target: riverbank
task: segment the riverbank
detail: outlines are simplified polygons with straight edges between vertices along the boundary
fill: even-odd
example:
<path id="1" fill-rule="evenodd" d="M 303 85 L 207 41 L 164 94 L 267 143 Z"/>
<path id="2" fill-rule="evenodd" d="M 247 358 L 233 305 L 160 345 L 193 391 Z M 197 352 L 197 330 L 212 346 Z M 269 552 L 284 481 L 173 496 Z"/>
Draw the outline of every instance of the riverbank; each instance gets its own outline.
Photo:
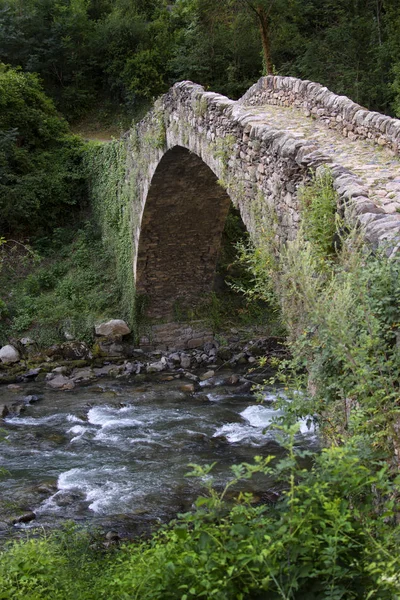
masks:
<path id="1" fill-rule="evenodd" d="M 154 373 L 184 377 L 188 376 L 195 381 L 212 378 L 223 368 L 244 368 L 256 373 L 266 373 L 270 359 L 279 360 L 288 356 L 288 352 L 284 338 L 274 337 L 258 337 L 245 341 L 240 339 L 239 330 L 233 330 L 227 338 L 213 339 L 199 348 L 169 351 L 165 350 L 154 350 L 146 351 L 121 340 L 103 338 L 92 347 L 83 342 L 68 342 L 53 346 L 37 354 L 30 344 L 26 344 L 24 354 L 19 355 L 19 360 L 10 364 L 0 363 L 0 384 L 9 386 L 10 391 L 18 391 L 18 385 L 27 382 L 45 382 L 49 388 L 62 390 L 72 390 L 77 386 L 92 383 L 97 379 L 104 377 L 114 377 L 120 379 L 133 378 L 137 381 L 143 380 L 147 375 Z M 5 416 L 10 412 L 20 411 L 23 407 L 12 403 L 0 406 L 0 415 Z M 262 367 L 258 364 L 262 356 Z"/>

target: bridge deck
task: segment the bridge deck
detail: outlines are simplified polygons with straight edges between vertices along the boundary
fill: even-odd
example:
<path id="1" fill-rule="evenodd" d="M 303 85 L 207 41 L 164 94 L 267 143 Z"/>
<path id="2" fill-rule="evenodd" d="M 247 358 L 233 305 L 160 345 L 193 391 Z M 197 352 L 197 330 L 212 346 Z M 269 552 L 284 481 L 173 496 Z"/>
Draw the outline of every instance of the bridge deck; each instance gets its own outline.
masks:
<path id="1" fill-rule="evenodd" d="M 255 107 L 244 106 L 239 108 L 239 113 L 249 116 L 254 124 L 260 124 L 264 123 L 298 137 L 316 142 L 322 152 L 328 156 L 335 162 L 345 167 L 357 175 L 371 200 L 389 214 L 398 215 L 400 221 L 400 158 L 389 149 L 366 140 L 352 140 L 329 128 L 320 121 L 311 117 L 307 117 L 299 110 L 295 108 L 270 105 L 264 105 Z"/>

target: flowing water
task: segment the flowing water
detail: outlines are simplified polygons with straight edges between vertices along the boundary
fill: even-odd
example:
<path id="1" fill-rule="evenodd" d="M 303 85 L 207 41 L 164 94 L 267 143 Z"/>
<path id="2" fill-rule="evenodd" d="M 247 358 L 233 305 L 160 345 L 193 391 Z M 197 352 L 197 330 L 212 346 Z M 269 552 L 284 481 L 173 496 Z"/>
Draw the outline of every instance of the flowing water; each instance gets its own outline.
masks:
<path id="1" fill-rule="evenodd" d="M 232 464 L 251 460 L 254 455 L 281 454 L 274 430 L 265 430 L 277 413 L 274 406 L 277 390 L 265 390 L 265 401 L 261 406 L 250 393 L 243 394 L 233 386 L 224 385 L 225 380 L 222 375 L 218 385 L 211 388 L 206 385 L 190 394 L 181 379 L 166 381 L 156 377 L 146 383 L 112 380 L 102 380 L 94 385 L 69 391 L 53 391 L 40 384 L 25 384 L 18 395 L 38 394 L 41 400 L 28 406 L 22 414 L 5 420 L 0 448 L 0 465 L 9 471 L 0 478 L 1 505 L 3 514 L 32 510 L 37 518 L 30 523 L 14 525 L 14 530 L 43 526 L 56 526 L 69 519 L 106 527 L 121 527 L 126 531 L 142 531 L 157 522 L 164 521 L 184 510 L 188 510 L 201 488 L 201 481 L 186 477 L 189 463 L 204 464 L 217 462 L 214 475 L 217 485 L 223 485 Z M 304 421 L 298 443 L 309 445 L 315 442 L 315 436 Z M 0 391 L 0 401 L 15 400 L 17 395 L 3 387 Z M 251 482 L 253 487 L 262 484 Z"/>

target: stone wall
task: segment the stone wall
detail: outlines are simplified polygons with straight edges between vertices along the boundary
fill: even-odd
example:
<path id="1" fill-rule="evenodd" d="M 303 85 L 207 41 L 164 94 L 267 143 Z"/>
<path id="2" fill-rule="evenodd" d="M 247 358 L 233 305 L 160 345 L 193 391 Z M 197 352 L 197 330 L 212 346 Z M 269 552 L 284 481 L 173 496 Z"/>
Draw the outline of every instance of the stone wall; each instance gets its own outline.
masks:
<path id="1" fill-rule="evenodd" d="M 245 106 L 253 106 L 269 104 L 288 107 L 292 106 L 303 111 L 306 116 L 313 116 L 331 128 L 352 140 L 357 139 L 368 139 L 382 146 L 387 146 L 399 155 L 400 151 L 400 120 L 373 111 L 369 111 L 345 96 L 338 96 L 322 85 L 311 81 L 298 79 L 293 77 L 269 76 L 262 78 L 248 90 L 239 102 Z"/>
<path id="2" fill-rule="evenodd" d="M 140 337 L 140 345 L 145 351 L 158 350 L 167 350 L 171 352 L 184 349 L 189 350 L 197 348 L 202 348 L 204 344 L 213 342 L 214 336 L 211 328 L 206 326 L 202 321 L 187 323 L 180 323 L 172 322 L 164 324 L 154 325 L 148 327 L 148 331 Z"/>

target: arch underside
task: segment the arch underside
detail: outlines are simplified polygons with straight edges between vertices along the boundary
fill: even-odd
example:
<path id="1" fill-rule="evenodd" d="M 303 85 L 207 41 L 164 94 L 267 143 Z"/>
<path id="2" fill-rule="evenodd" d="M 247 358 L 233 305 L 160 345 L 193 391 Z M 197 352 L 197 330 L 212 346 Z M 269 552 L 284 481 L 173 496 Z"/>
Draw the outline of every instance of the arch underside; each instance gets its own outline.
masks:
<path id="1" fill-rule="evenodd" d="M 215 174 L 198 156 L 179 146 L 175 146 L 164 155 L 155 171 L 147 197 L 142 220 L 137 259 L 136 289 L 138 294 L 144 294 L 148 300 L 147 314 L 154 319 L 172 317 L 176 308 L 188 308 L 199 304 L 206 294 L 212 291 L 222 234 L 230 203 L 230 199 L 227 193 L 218 183 Z"/>

